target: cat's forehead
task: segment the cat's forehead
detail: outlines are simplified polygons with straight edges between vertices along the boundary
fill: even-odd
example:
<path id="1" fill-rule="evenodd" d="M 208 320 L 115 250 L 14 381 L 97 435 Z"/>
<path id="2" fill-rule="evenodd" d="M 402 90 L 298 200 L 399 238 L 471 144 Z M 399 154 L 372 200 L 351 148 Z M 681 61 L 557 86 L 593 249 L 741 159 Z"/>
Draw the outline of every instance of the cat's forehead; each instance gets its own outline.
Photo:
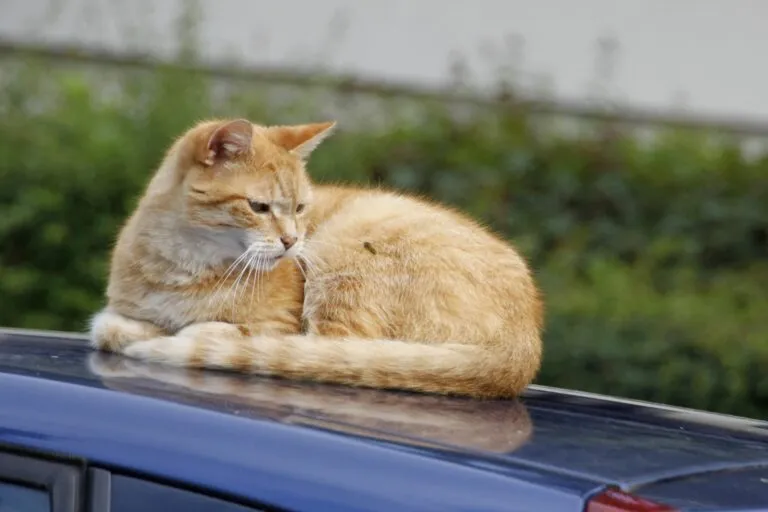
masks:
<path id="1" fill-rule="evenodd" d="M 277 162 L 253 162 L 239 173 L 232 184 L 246 194 L 249 198 L 268 200 L 289 200 L 300 196 L 304 196 L 310 193 L 310 186 L 309 181 L 302 167 L 286 163 L 282 165 Z"/>
<path id="2" fill-rule="evenodd" d="M 264 173 L 263 179 L 257 181 L 251 184 L 251 195 L 266 194 L 266 197 L 274 199 L 285 199 L 292 198 L 299 194 L 304 193 L 308 187 L 306 182 L 301 173 L 288 169 L 282 168 L 278 168 L 273 171 Z"/>

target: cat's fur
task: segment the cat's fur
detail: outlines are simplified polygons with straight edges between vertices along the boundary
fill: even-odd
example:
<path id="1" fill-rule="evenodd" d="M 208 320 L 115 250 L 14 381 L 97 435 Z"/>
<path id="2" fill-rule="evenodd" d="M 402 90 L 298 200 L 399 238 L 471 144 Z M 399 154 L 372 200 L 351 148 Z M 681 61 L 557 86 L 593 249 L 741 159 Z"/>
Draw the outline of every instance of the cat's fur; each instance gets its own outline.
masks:
<path id="1" fill-rule="evenodd" d="M 113 253 L 107 307 L 92 319 L 91 334 L 93 346 L 142 359 L 184 366 L 225 369 L 363 386 L 485 397 L 515 396 L 531 382 L 541 366 L 543 305 L 528 266 L 515 249 L 462 214 L 427 201 L 388 191 L 312 185 L 303 164 L 311 152 L 332 130 L 333 122 L 267 128 L 242 120 L 200 122 L 172 145 L 135 211 L 122 230 Z M 256 213 L 248 201 L 268 204 L 269 212 Z M 286 252 L 280 237 L 297 239 Z"/>

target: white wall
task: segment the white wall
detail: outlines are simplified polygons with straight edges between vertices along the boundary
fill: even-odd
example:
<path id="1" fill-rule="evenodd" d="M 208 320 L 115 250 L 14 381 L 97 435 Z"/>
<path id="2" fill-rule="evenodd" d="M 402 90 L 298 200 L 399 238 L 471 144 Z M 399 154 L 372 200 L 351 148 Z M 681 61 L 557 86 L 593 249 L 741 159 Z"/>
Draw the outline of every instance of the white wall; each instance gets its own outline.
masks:
<path id="1" fill-rule="evenodd" d="M 237 0 L 204 0 L 203 36 L 208 58 L 237 59 L 253 64 L 324 65 L 333 69 L 393 80 L 440 85 L 448 75 L 449 56 L 457 52 L 470 59 L 478 82 L 486 85 L 493 77 L 492 66 L 482 58 L 482 47 L 490 45 L 500 50 L 511 34 L 525 39 L 521 69 L 528 75 L 548 75 L 552 79 L 557 97 L 582 100 L 590 94 L 595 72 L 596 40 L 610 34 L 619 40 L 618 64 L 610 91 L 613 96 L 634 105 L 667 108 L 683 97 L 688 110 L 711 114 L 741 115 L 768 119 L 768 0 Z M 166 53 L 173 44 L 167 33 L 181 0 L 0 0 L 0 36 L 41 41 L 77 41 L 119 49 L 131 46 Z"/>

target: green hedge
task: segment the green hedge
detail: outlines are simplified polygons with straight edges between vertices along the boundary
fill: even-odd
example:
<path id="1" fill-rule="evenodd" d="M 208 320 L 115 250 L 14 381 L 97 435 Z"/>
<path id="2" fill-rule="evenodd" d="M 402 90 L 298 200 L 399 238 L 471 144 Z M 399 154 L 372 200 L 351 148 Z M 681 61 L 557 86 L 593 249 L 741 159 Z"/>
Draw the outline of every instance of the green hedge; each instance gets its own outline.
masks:
<path id="1" fill-rule="evenodd" d="M 316 153 L 310 169 L 318 179 L 385 184 L 423 193 L 460 207 L 514 240 L 532 261 L 548 301 L 545 362 L 538 382 L 758 417 L 768 412 L 768 303 L 768 158 L 747 158 L 737 144 L 724 137 L 666 130 L 644 140 L 595 124 L 567 134 L 521 110 L 480 111 L 459 121 L 445 106 L 426 105 L 402 115 L 393 107 L 377 126 L 345 126 Z M 167 70 L 148 72 L 58 68 L 49 63 L 4 61 L 0 71 L 0 325 L 83 331 L 88 315 L 102 304 L 108 253 L 117 230 L 171 140 L 196 120 L 213 115 L 238 115 L 269 123 L 320 119 L 329 96 L 315 92 L 285 103 L 254 83 L 216 84 L 195 75 Z"/>

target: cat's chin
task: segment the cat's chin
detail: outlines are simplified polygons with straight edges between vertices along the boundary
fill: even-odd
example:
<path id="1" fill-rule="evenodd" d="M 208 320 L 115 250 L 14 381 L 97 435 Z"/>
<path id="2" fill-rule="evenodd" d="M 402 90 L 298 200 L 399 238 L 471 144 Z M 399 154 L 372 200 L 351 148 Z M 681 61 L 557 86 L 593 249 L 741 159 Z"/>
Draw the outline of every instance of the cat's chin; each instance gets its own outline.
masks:
<path id="1" fill-rule="evenodd" d="M 285 255 L 277 255 L 259 259 L 258 264 L 254 265 L 255 269 L 259 271 L 263 271 L 270 272 L 276 268 L 285 257 Z"/>
<path id="2" fill-rule="evenodd" d="M 282 258 L 278 257 L 263 263 L 262 268 L 268 272 L 270 272 L 276 268 Z"/>

